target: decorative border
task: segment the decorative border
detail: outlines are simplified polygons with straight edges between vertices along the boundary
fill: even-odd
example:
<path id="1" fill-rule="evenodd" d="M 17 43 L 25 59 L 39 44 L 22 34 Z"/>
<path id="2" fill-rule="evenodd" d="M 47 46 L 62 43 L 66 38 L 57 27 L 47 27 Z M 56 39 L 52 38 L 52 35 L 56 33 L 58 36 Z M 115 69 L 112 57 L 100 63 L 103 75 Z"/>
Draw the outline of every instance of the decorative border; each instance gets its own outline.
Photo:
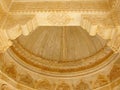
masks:
<path id="1" fill-rule="evenodd" d="M 28 52 L 21 47 L 20 44 L 16 44 L 18 43 L 14 44 L 15 45 L 11 47 L 11 51 L 13 52 L 11 52 L 15 57 L 19 59 L 19 60 L 16 61 L 19 62 L 23 62 L 28 64 L 41 70 L 47 72 L 45 71 L 49 72 L 60 73 L 77 72 L 80 72 L 85 70 L 89 70 L 89 69 L 99 65 L 100 64 L 105 61 L 113 54 L 113 51 L 112 51 L 106 47 L 98 52 L 93 56 L 91 56 L 87 58 L 83 59 L 83 60 L 87 61 L 87 64 L 85 61 L 85 64 L 83 65 L 79 65 L 75 67 L 64 67 L 65 64 L 68 63 L 72 64 L 74 62 L 69 61 L 71 62 L 68 61 L 64 62 L 60 62 L 58 63 L 57 64 L 59 67 L 53 65 L 56 64 L 56 62 L 48 60 L 46 60 L 43 58 L 36 56 L 31 53 Z M 75 62 L 80 63 L 81 63 L 81 60 L 78 60 Z M 92 58 L 96 58 L 94 57 L 98 58 L 100 58 L 96 60 Z M 94 62 L 92 61 L 95 60 Z M 30 55 L 30 59 L 29 57 Z M 49 66 L 50 64 L 50 68 Z"/>

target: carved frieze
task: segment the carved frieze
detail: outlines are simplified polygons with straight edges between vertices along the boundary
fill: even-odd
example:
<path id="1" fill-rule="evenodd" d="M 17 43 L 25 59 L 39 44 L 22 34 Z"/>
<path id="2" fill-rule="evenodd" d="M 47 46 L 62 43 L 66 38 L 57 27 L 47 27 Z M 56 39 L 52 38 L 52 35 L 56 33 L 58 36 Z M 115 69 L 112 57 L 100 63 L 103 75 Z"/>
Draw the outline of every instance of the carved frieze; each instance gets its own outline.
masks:
<path id="1" fill-rule="evenodd" d="M 109 79 L 106 78 L 108 77 L 103 74 L 99 74 L 94 82 L 93 86 L 94 85 L 93 89 L 94 88 L 97 88 L 105 85 L 109 83 Z"/>
<path id="2" fill-rule="evenodd" d="M 56 25 L 61 25 L 62 26 L 66 25 L 70 22 L 72 18 L 66 13 L 62 13 L 61 11 L 61 13 L 57 13 L 53 12 L 54 13 L 50 13 L 47 17 L 48 23 Z"/>
<path id="3" fill-rule="evenodd" d="M 19 73 L 18 78 L 18 80 L 17 81 L 30 87 L 33 87 L 34 83 L 33 85 L 33 78 L 31 77 L 32 76 L 27 73 L 23 74 Z"/>
<path id="4" fill-rule="evenodd" d="M 37 81 L 35 85 L 37 87 L 34 87 L 38 90 L 43 90 L 41 89 L 46 90 L 52 90 L 52 86 L 48 80 L 43 80 L 41 81 Z"/>
<path id="5" fill-rule="evenodd" d="M 57 86 L 56 90 L 71 90 L 70 86 L 66 83 L 64 82 L 61 83 L 61 84 Z"/>
<path id="6" fill-rule="evenodd" d="M 12 62 L 8 64 L 6 62 L 2 65 L 4 65 L 2 69 L 3 69 L 3 73 L 4 72 L 11 77 L 15 79 L 16 79 L 17 75 L 16 67 Z"/>
<path id="7" fill-rule="evenodd" d="M 15 82 L 19 83 L 19 88 L 24 90 L 25 89 L 30 88 L 29 90 L 35 89 L 39 90 L 43 89 L 48 90 L 62 90 L 60 89 L 65 90 L 92 90 L 99 88 L 103 86 L 106 87 L 106 85 L 108 85 L 113 81 L 109 82 L 108 83 L 108 79 L 104 75 L 99 73 L 99 71 L 97 75 L 92 74 L 87 76 L 85 74 L 84 78 L 91 78 L 91 80 L 85 80 L 80 76 L 76 77 L 79 78 L 75 80 L 75 79 L 71 77 L 71 81 L 70 79 L 65 77 L 66 78 L 61 78 L 61 79 L 60 81 L 58 77 L 55 77 L 49 78 L 51 76 L 46 76 L 45 74 L 45 78 L 40 74 L 38 75 L 34 72 L 28 69 L 24 68 L 18 63 L 17 63 L 14 61 L 10 63 L 9 62 L 13 60 L 9 59 L 11 58 L 7 59 L 7 56 L 6 59 L 4 58 L 6 60 L 2 60 L 2 63 L 8 63 L 2 65 L 2 70 L 3 68 L 2 73 L 4 74 L 0 76 L 2 76 L 2 79 L 9 80 L 13 80 L 8 82 L 8 83 L 11 82 L 11 84 L 16 85 L 14 84 Z M 4 71 L 3 70 L 8 70 L 6 71 L 10 73 L 4 73 Z M 109 75 L 112 77 L 113 76 L 114 78 L 113 74 Z M 11 72 L 15 75 L 10 75 L 12 74 L 9 72 Z M 90 83 L 90 81 L 94 82 L 93 83 L 93 84 Z M 18 71 L 17 74 L 18 75 L 14 74 L 17 72 L 16 71 Z M 119 70 L 115 68 L 115 70 L 116 70 L 118 71 Z M 53 80 L 52 78 L 53 78 L 55 79 Z M 93 87 L 95 88 L 93 89 L 92 87 Z M 16 75 L 15 77 L 13 76 Z M 69 82 L 67 81 L 70 80 Z M 81 82 L 81 78 L 82 80 Z M 94 85 L 92 86 L 90 85 Z M 18 88 L 17 86 L 16 88 Z M 0 73 L 1 74 L 1 71 Z M 36 77 L 38 78 L 35 78 Z M 11 79 L 8 79 L 9 78 Z"/>
<path id="8" fill-rule="evenodd" d="M 120 65 L 119 64 L 115 64 L 112 69 L 109 76 L 110 80 L 113 81 L 120 77 Z"/>
<path id="9" fill-rule="evenodd" d="M 91 89 L 90 89 L 89 85 L 86 83 L 82 81 L 80 81 L 76 86 L 75 90 L 93 90 Z"/>

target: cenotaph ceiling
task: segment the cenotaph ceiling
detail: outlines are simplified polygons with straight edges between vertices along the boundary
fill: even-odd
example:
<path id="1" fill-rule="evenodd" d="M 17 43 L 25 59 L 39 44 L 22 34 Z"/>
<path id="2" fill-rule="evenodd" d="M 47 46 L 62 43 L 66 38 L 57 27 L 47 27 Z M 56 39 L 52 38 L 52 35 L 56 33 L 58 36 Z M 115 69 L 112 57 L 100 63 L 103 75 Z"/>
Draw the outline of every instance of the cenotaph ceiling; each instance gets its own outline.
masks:
<path id="1" fill-rule="evenodd" d="M 120 90 L 120 28 L 120 0 L 0 0 L 0 90 Z"/>

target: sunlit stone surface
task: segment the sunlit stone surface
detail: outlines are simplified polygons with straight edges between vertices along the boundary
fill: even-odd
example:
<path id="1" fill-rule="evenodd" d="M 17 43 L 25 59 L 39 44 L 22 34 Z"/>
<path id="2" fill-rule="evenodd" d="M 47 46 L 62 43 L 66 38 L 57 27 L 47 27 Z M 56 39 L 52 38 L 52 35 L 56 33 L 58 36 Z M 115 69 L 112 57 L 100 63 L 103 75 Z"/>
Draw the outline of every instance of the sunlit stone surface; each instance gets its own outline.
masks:
<path id="1" fill-rule="evenodd" d="M 0 90 L 120 90 L 120 59 L 119 55 L 120 49 L 120 0 L 0 0 Z"/>

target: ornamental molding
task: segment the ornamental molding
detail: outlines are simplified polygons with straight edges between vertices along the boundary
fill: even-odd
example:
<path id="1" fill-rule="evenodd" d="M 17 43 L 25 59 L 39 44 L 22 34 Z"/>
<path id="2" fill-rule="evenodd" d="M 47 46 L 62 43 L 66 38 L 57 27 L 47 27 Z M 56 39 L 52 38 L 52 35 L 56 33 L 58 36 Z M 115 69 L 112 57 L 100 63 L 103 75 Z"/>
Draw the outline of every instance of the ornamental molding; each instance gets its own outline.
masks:
<path id="1" fill-rule="evenodd" d="M 82 77 L 82 76 L 76 78 L 70 78 L 70 80 L 68 80 L 64 78 L 55 78 L 57 77 L 51 78 L 40 75 L 38 75 L 35 73 L 26 69 L 14 61 L 9 58 L 9 56 L 8 55 L 6 59 L 4 58 L 0 59 L 2 60 L 2 63 L 1 63 L 4 68 L 0 71 L 0 88 L 4 88 L 3 90 L 6 88 L 8 89 L 6 90 L 12 89 L 17 90 L 15 89 L 20 89 L 24 90 L 27 89 L 32 90 L 41 89 L 55 90 L 59 90 L 61 88 L 67 90 L 79 90 L 79 88 L 85 90 L 103 90 L 107 88 L 109 90 L 113 89 L 120 85 L 120 78 L 119 74 L 115 74 L 120 72 L 120 66 L 112 63 L 103 70 L 100 71 L 96 73 L 92 74 L 91 75 Z M 112 68 L 110 71 L 110 67 L 112 67 Z M 7 59 L 8 58 L 10 59 Z"/>
<path id="2" fill-rule="evenodd" d="M 109 5 L 108 5 L 106 0 L 102 1 L 104 0 L 100 1 L 101 0 L 96 1 L 92 0 L 93 1 L 76 0 L 66 1 L 59 1 L 61 0 L 57 1 L 58 0 L 54 1 L 50 0 L 52 1 L 43 1 L 45 2 L 41 1 L 38 1 L 34 2 L 36 1 L 32 2 L 33 1 L 29 2 L 30 1 L 26 2 L 13 2 L 13 3 L 10 9 L 10 12 L 32 12 L 47 11 L 105 11 L 109 10 Z M 99 6 L 98 4 L 99 2 Z"/>
<path id="3" fill-rule="evenodd" d="M 53 25 L 57 26 L 55 25 L 60 26 L 68 25 L 68 22 L 69 24 L 72 19 L 67 13 L 60 13 L 62 12 L 58 13 L 52 12 L 54 13 L 49 13 L 49 15 L 47 15 L 47 20 L 49 24 L 55 24 Z"/>
<path id="4" fill-rule="evenodd" d="M 23 47 L 16 41 L 12 47 L 8 51 L 8 52 L 12 57 L 16 57 L 15 61 L 16 61 L 22 64 L 23 61 L 25 63 L 23 64 L 28 64 L 32 67 L 30 69 L 39 73 L 45 74 L 51 76 L 55 76 L 53 75 L 60 77 L 58 76 L 63 77 L 69 77 L 69 73 L 72 73 L 73 77 L 76 76 L 79 76 L 89 74 L 88 72 L 91 72 L 96 71 L 96 66 L 98 70 L 99 69 L 102 67 L 103 67 L 109 63 L 107 62 L 112 62 L 111 59 L 112 61 L 111 56 L 112 58 L 114 57 L 115 59 L 116 55 L 114 56 L 113 52 L 106 46 L 98 51 L 97 53 L 92 56 L 86 57 L 88 58 L 79 59 L 74 62 L 75 60 L 65 60 L 64 62 L 64 60 L 58 63 L 56 60 L 52 60 L 44 58 L 40 56 L 36 56 L 35 54 L 31 53 L 28 51 Z M 76 71 L 77 72 L 79 72 L 79 75 L 77 75 Z M 62 75 L 58 73 L 63 73 L 63 75 Z M 52 64 L 52 65 L 50 68 L 49 66 Z M 36 70 L 32 68 L 37 68 Z M 42 70 L 42 72 L 38 72 L 41 70 Z M 28 57 L 31 56 L 31 58 Z M 73 66 L 77 65 L 76 66 L 76 67 Z M 57 62 L 57 67 L 56 65 Z M 87 70 L 87 74 L 86 72 Z M 64 66 L 65 65 L 67 66 Z M 71 78 L 71 75 L 70 76 Z"/>

